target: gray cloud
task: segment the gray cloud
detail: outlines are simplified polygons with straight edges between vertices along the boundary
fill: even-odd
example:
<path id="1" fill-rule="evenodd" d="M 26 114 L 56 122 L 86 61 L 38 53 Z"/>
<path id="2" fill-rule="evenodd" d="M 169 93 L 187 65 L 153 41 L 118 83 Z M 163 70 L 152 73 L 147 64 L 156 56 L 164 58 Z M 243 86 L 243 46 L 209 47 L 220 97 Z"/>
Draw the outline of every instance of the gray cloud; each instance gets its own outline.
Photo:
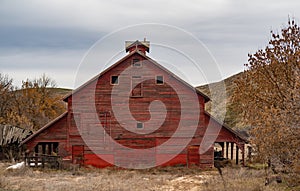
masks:
<path id="1" fill-rule="evenodd" d="M 19 1 L 15 0 L 1 0 L 0 5 L 0 72 L 4 72 L 15 78 L 16 83 L 27 77 L 34 77 L 39 73 L 47 72 L 58 81 L 59 86 L 72 87 L 76 70 L 84 54 L 95 42 L 111 32 L 123 27 L 140 23 L 163 23 L 180 27 L 191 33 L 206 45 L 217 61 L 224 76 L 228 76 L 243 70 L 243 65 L 247 60 L 247 54 L 265 46 L 270 37 L 268 32 L 272 29 L 278 31 L 287 22 L 288 16 L 299 18 L 300 1 L 288 0 L 284 1 L 258 0 L 249 1 L 243 0 L 239 1 L 233 0 L 195 0 L 174 2 L 166 0 L 142 1 L 129 0 L 125 1 L 116 1 L 80 0 L 75 2 L 70 0 L 46 0 L 42 1 L 36 0 Z M 121 42 L 114 41 L 105 47 L 108 55 L 115 54 L 116 50 L 121 51 L 124 47 L 124 40 L 131 40 L 140 39 L 151 36 L 148 31 L 132 31 L 126 37 L 117 39 Z M 185 41 L 174 34 L 174 39 L 183 46 L 190 46 Z M 150 55 L 160 59 L 159 55 L 154 50 Z M 161 39 L 152 37 L 147 39 L 156 42 Z"/>
<path id="2" fill-rule="evenodd" d="M 68 49 L 79 49 L 86 48 L 92 45 L 99 36 L 102 36 L 106 33 L 97 32 L 99 33 L 93 33 L 88 31 L 69 28 L 53 28 L 44 27 L 10 26 L 0 26 L 0 48 L 15 48 L 22 49 L 20 48 L 33 49 Z"/>

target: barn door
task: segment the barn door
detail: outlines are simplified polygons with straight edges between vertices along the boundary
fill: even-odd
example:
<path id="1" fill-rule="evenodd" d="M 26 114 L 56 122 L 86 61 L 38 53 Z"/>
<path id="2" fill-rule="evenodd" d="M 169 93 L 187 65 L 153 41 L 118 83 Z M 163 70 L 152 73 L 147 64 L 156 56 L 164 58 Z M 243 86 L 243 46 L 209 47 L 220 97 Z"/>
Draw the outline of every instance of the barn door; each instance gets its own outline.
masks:
<path id="1" fill-rule="evenodd" d="M 188 167 L 192 166 L 196 166 L 194 165 L 198 166 L 200 161 L 199 149 L 199 145 L 190 145 L 192 146 L 188 146 L 187 157 L 187 162 Z"/>
<path id="2" fill-rule="evenodd" d="M 72 148 L 72 163 L 74 164 L 78 164 L 83 165 L 84 163 L 84 145 L 73 145 Z"/>

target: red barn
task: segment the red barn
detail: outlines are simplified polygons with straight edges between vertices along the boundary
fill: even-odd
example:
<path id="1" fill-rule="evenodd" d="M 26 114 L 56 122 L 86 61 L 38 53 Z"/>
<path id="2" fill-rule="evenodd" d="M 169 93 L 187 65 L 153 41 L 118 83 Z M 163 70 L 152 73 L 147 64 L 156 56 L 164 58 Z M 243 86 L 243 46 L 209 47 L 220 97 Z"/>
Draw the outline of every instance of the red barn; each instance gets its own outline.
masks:
<path id="1" fill-rule="evenodd" d="M 126 56 L 74 91 L 63 100 L 68 104 L 67 111 L 22 142 L 32 155 L 49 154 L 57 154 L 70 162 L 99 167 L 116 166 L 128 168 L 144 168 L 169 165 L 196 165 L 202 168 L 209 168 L 213 166 L 214 158 L 214 143 L 218 143 L 222 146 L 221 154 L 229 159 L 229 146 L 231 150 L 231 160 L 233 156 L 233 149 L 235 144 L 237 154 L 240 148 L 244 161 L 244 145 L 246 140 L 230 128 L 220 123 L 204 111 L 205 103 L 209 101 L 208 97 L 195 88 L 188 84 L 146 55 L 149 50 L 150 43 L 146 41 L 126 42 L 126 52 L 130 52 Z"/>

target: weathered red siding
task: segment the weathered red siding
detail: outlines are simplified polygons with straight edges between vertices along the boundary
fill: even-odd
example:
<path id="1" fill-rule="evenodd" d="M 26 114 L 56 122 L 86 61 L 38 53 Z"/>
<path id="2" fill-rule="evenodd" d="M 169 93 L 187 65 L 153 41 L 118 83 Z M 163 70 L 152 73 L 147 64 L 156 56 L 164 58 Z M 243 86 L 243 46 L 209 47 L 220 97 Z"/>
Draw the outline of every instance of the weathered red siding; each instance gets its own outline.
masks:
<path id="1" fill-rule="evenodd" d="M 66 115 L 65 115 L 60 118 L 60 119 L 56 121 L 50 126 L 44 130 L 36 136 L 35 136 L 28 141 L 26 145 L 28 150 L 34 150 L 34 148 L 38 143 L 42 142 L 46 143 L 49 142 L 57 142 L 59 143 L 58 150 L 58 154 L 62 156 L 66 156 L 68 155 L 67 150 L 68 152 L 67 143 L 67 119 Z"/>
<path id="2" fill-rule="evenodd" d="M 122 164 L 128 162 L 124 156 L 124 151 L 120 148 L 111 148 L 110 143 L 105 140 L 100 140 L 95 134 L 100 131 L 98 127 L 101 125 L 106 127 L 105 131 L 110 137 L 120 144 L 129 148 L 139 149 L 154 148 L 166 142 L 169 138 L 174 137 L 174 132 L 176 131 L 180 121 L 184 121 L 186 125 L 190 128 L 190 121 L 195 120 L 199 121 L 198 126 L 193 137 L 190 142 L 181 152 L 174 156 L 172 155 L 182 143 L 185 136 L 183 131 L 179 137 L 175 137 L 175 144 L 168 147 L 163 151 L 149 150 L 148 157 L 144 157 L 142 160 L 150 160 L 145 162 L 162 165 L 161 166 L 186 164 L 191 165 L 196 165 L 202 168 L 209 168 L 213 166 L 213 145 L 203 154 L 199 155 L 199 147 L 206 130 L 210 118 L 204 111 L 205 98 L 201 95 L 197 93 L 200 112 L 198 116 L 192 113 L 188 116 L 181 116 L 182 109 L 188 109 L 196 103 L 192 100 L 186 100 L 186 104 L 182 105 L 180 102 L 179 97 L 187 98 L 195 93 L 195 91 L 176 78 L 167 71 L 154 64 L 144 56 L 137 52 L 133 52 L 119 62 L 104 73 L 90 81 L 81 88 L 66 99 L 68 106 L 68 113 L 62 118 L 52 124 L 26 142 L 28 148 L 32 150 L 38 142 L 59 142 L 60 153 L 66 155 L 73 156 L 73 162 L 77 164 L 82 154 L 83 157 L 82 162 L 86 165 L 92 165 L 98 167 L 103 167 L 115 165 L 123 166 Z M 137 69 L 139 75 L 151 80 L 144 81 L 137 91 L 137 95 L 142 90 L 142 95 L 129 98 L 129 103 L 124 102 L 124 97 L 120 96 L 116 96 L 115 102 L 120 105 L 129 104 L 130 113 L 136 121 L 147 122 L 150 118 L 149 107 L 150 103 L 155 100 L 159 100 L 164 103 L 167 111 L 165 120 L 160 128 L 148 134 L 137 134 L 123 128 L 119 121 L 117 120 L 112 107 L 112 90 L 114 86 L 110 84 L 110 80 L 111 76 L 118 76 L 128 68 L 132 66 L 133 59 L 148 61 L 143 63 L 141 67 Z M 217 121 L 213 121 L 209 128 L 223 128 L 220 132 L 216 131 L 212 131 L 217 137 L 217 141 L 236 141 L 236 137 L 233 133 L 222 127 Z M 155 74 L 163 76 L 165 81 L 173 81 L 172 85 L 166 83 L 157 85 L 152 75 Z M 148 73 L 142 68 L 147 65 L 147 69 L 151 69 L 152 73 Z M 119 110 L 119 115 L 126 116 L 126 111 Z M 124 117 L 121 123 L 131 120 Z M 94 112 L 92 104 L 96 105 L 96 115 Z M 77 106 L 81 109 L 77 111 L 74 105 L 75 101 Z M 164 115 L 163 111 L 156 111 L 160 115 Z M 177 89 L 181 91 L 183 95 L 178 95 Z M 94 100 L 95 103 L 88 103 L 87 100 Z M 166 159 L 172 156 L 172 159 L 162 163 Z M 107 151 L 102 149 L 107 143 Z M 124 78 L 130 78 L 133 76 L 125 75 Z M 102 159 L 109 159 L 110 163 Z M 90 144 L 95 145 L 90 149 Z M 89 144 L 85 144 L 88 138 Z M 135 161 L 131 161 L 134 166 Z"/>

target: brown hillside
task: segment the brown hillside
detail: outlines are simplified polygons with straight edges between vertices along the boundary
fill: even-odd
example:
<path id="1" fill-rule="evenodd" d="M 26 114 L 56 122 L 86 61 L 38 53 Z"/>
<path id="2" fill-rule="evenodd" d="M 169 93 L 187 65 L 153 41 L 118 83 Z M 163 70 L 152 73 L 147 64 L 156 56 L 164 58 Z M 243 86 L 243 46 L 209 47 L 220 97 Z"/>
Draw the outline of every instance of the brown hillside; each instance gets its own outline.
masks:
<path id="1" fill-rule="evenodd" d="M 54 92 L 54 94 L 58 96 L 63 97 L 67 95 L 72 92 L 72 89 L 60 88 L 49 88 L 50 90 Z"/>
<path id="2" fill-rule="evenodd" d="M 236 112 L 235 114 L 235 107 L 238 107 L 233 103 L 232 99 L 234 91 L 236 87 L 234 82 L 242 75 L 242 72 L 239 73 L 234 75 L 227 78 L 222 81 L 204 85 L 197 87 L 199 90 L 208 96 L 211 97 L 210 87 L 213 88 L 214 94 L 216 94 L 216 100 L 212 100 L 214 101 L 216 105 L 215 107 L 217 108 L 215 112 L 211 111 L 211 105 L 212 105 L 211 101 L 206 104 L 206 111 L 210 113 L 218 119 L 221 119 L 219 111 L 223 108 L 226 107 L 226 113 L 224 121 L 227 124 L 231 127 L 235 129 L 240 129 L 245 127 L 245 124 L 242 123 L 240 118 Z M 224 83 L 226 89 L 226 93 L 222 92 L 223 83 Z"/>

